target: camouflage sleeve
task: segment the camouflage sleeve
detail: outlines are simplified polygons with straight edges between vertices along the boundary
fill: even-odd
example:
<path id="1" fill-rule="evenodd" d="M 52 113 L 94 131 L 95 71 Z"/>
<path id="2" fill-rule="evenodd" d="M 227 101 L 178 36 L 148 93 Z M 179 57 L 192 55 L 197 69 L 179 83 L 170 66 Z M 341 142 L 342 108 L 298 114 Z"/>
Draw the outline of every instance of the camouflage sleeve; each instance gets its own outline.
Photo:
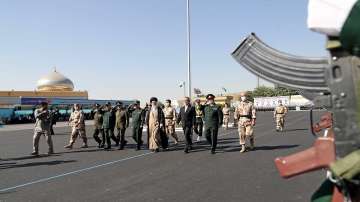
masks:
<path id="1" fill-rule="evenodd" d="M 235 110 L 234 115 L 234 119 L 237 120 L 239 118 L 238 107 L 236 107 Z"/>
<path id="2" fill-rule="evenodd" d="M 256 119 L 256 110 L 253 104 L 251 104 L 251 105 L 252 119 Z"/>
<path id="3" fill-rule="evenodd" d="M 275 117 L 276 115 L 277 107 L 274 108 L 273 116 Z"/>
<path id="4" fill-rule="evenodd" d="M 176 121 L 176 115 L 177 117 L 176 111 L 173 107 L 173 121 Z"/>

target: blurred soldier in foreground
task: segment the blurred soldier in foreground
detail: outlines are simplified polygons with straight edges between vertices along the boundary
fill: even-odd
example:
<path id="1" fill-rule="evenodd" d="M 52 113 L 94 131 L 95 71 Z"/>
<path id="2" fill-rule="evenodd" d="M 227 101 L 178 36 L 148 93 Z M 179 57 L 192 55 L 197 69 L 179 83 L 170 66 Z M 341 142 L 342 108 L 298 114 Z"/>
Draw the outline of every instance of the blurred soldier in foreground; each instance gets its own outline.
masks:
<path id="1" fill-rule="evenodd" d="M 228 128 L 228 126 L 230 118 L 230 108 L 228 103 L 225 103 L 225 105 L 223 109 L 222 108 L 223 116 L 223 122 L 225 126 L 225 130 L 229 129 Z"/>
<path id="2" fill-rule="evenodd" d="M 195 101 L 195 105 L 196 119 L 194 127 L 194 132 L 198 135 L 197 140 L 197 142 L 201 141 L 201 139 L 203 131 L 203 106 L 201 104 L 200 99 L 197 98 Z"/>
<path id="3" fill-rule="evenodd" d="M 176 146 L 178 143 L 178 139 L 177 135 L 175 131 L 176 117 L 176 110 L 171 105 L 171 99 L 170 101 L 169 99 L 165 101 L 165 107 L 163 110 L 165 117 L 165 126 L 166 136 L 167 134 L 169 138 L 171 136 L 174 138 Z"/>
<path id="4" fill-rule="evenodd" d="M 71 136 L 70 141 L 68 145 L 64 146 L 65 148 L 72 149 L 73 145 L 75 142 L 79 134 L 83 141 L 83 146 L 82 144 L 81 148 L 86 148 L 88 147 L 87 142 L 87 140 L 85 128 L 85 119 L 84 114 L 79 104 L 74 104 L 74 111 L 71 113 L 69 121 L 72 128 Z"/>
<path id="5" fill-rule="evenodd" d="M 252 102 L 248 101 L 247 98 L 247 94 L 246 92 L 242 92 L 241 94 L 240 92 L 240 98 L 241 100 L 235 111 L 234 118 L 238 120 L 238 128 L 240 139 L 241 150 L 239 151 L 242 153 L 246 151 L 246 145 L 245 147 L 247 136 L 250 140 L 250 150 L 254 149 L 254 140 L 253 127 L 255 126 L 256 116 L 256 112 Z"/>
<path id="6" fill-rule="evenodd" d="M 274 118 L 276 121 L 276 131 L 283 131 L 285 120 L 285 116 L 287 112 L 287 108 L 283 105 L 281 100 L 278 101 L 279 105 L 275 108 L 274 113 Z"/>
<path id="7" fill-rule="evenodd" d="M 119 150 L 122 150 L 127 143 L 126 139 L 125 141 L 125 136 L 126 128 L 128 128 L 129 124 L 129 118 L 127 110 L 123 105 L 122 102 L 117 102 L 117 109 L 115 114 L 116 118 L 115 127 L 116 125 L 117 131 L 117 137 L 116 135 L 117 140 L 120 144 Z"/>
<path id="8" fill-rule="evenodd" d="M 103 120 L 103 113 L 99 104 L 96 104 L 95 107 L 94 112 L 93 110 L 94 116 L 94 131 L 93 136 L 94 140 L 98 143 L 98 147 L 101 148 L 103 148 L 105 143 L 105 136 L 102 128 Z M 102 139 L 99 138 L 99 134 L 101 134 L 102 138 Z"/>
<path id="9" fill-rule="evenodd" d="M 36 109 L 34 114 L 35 116 L 36 121 L 35 126 L 33 140 L 33 150 L 32 155 L 38 155 L 39 142 L 41 134 L 42 135 L 44 135 L 46 139 L 48 146 L 49 146 L 48 153 L 50 155 L 54 153 L 53 148 L 53 144 L 50 132 L 50 125 L 51 119 L 50 114 L 48 110 L 48 105 L 46 102 L 42 102 L 40 108 Z"/>
<path id="10" fill-rule="evenodd" d="M 131 110 L 132 110 L 132 125 L 133 127 L 132 132 L 132 136 L 136 143 L 137 143 L 136 150 L 140 150 L 143 143 L 142 139 L 142 135 L 143 127 L 145 120 L 145 110 L 141 109 L 140 105 L 140 101 L 136 101 L 136 102 Z"/>
<path id="11" fill-rule="evenodd" d="M 146 120 L 148 132 L 148 141 L 149 149 L 154 152 L 159 152 L 159 148 L 162 142 L 161 141 L 161 130 L 164 130 L 165 120 L 164 115 L 162 110 L 158 105 L 157 103 L 158 101 L 156 97 L 152 97 L 150 100 L 150 105 L 146 115 Z"/>
<path id="12" fill-rule="evenodd" d="M 196 115 L 195 108 L 190 105 L 190 99 L 189 97 L 185 97 L 184 104 L 180 109 L 179 115 L 177 119 L 177 123 L 179 123 L 181 122 L 185 138 L 186 145 L 185 146 L 184 152 L 187 153 L 192 149 L 192 129 L 195 122 Z"/>
<path id="13" fill-rule="evenodd" d="M 211 154 L 215 154 L 217 144 L 218 132 L 219 127 L 221 127 L 223 119 L 223 114 L 221 108 L 217 105 L 216 105 L 214 100 L 215 96 L 212 94 L 208 94 L 206 97 L 207 101 L 207 105 L 205 105 L 204 110 L 204 111 L 205 133 L 207 141 L 211 146 Z"/>

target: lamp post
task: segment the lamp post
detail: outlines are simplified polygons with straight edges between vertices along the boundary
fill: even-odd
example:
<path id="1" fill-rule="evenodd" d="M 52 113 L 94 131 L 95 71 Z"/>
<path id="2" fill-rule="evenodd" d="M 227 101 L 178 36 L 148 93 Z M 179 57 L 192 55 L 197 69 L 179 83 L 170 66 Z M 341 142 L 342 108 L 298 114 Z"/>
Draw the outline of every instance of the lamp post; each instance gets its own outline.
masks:
<path id="1" fill-rule="evenodd" d="M 188 96 L 191 100 L 191 93 L 192 95 L 191 86 L 191 54 L 190 41 L 191 43 L 190 32 L 190 0 L 187 0 L 187 74 L 188 92 Z M 185 87 L 184 88 L 185 90 Z"/>

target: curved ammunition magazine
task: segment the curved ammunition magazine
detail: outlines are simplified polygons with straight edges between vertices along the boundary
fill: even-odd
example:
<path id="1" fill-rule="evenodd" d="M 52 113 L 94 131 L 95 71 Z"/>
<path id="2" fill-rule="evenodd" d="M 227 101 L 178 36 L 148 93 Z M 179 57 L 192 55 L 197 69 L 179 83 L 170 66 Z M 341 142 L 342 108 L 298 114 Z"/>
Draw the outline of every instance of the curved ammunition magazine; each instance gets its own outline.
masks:
<path id="1" fill-rule="evenodd" d="M 312 58 L 296 56 L 281 52 L 270 47 L 263 42 L 253 33 L 240 44 L 232 54 L 236 61 L 251 72 L 260 77 L 271 82 L 287 87 L 315 92 L 328 92 L 329 90 L 325 78 L 325 68 L 329 66 L 329 62 L 327 58 Z"/>

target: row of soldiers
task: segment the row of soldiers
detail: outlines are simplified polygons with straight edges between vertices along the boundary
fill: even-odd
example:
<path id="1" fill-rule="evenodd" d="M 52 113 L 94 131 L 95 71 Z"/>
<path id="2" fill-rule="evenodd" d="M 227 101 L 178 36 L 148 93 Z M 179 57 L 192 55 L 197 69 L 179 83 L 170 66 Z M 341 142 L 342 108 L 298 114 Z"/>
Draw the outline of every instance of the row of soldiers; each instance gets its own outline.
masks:
<path id="1" fill-rule="evenodd" d="M 215 103 L 215 96 L 209 93 L 206 97 L 206 103 L 202 105 L 199 99 L 195 100 L 194 105 L 191 105 L 190 98 L 186 97 L 179 113 L 171 106 L 171 101 L 166 99 L 164 109 L 158 105 L 158 99 L 154 97 L 150 99 L 150 104 L 143 109 L 140 106 L 140 100 L 126 108 L 121 102 L 117 102 L 115 108 L 109 102 L 104 106 L 97 104 L 93 112 L 94 116 L 94 131 L 93 136 L 99 148 L 110 149 L 112 145 L 111 140 L 113 140 L 120 151 L 128 144 L 125 135 L 126 130 L 129 126 L 129 118 L 131 113 L 132 121 L 132 136 L 136 144 L 136 150 L 140 150 L 143 143 L 142 137 L 144 125 L 147 125 L 147 138 L 148 148 L 155 152 L 160 151 L 161 146 L 164 150 L 168 150 L 168 138 L 173 137 L 175 146 L 180 141 L 175 131 L 176 124 L 181 124 L 185 138 L 185 145 L 184 152 L 187 153 L 193 149 L 192 144 L 192 136 L 193 130 L 198 136 L 197 141 L 200 141 L 204 130 L 206 140 L 211 146 L 211 153 L 215 155 L 219 128 L 224 124 L 227 130 L 231 115 L 229 106 L 227 104 L 222 108 Z M 251 151 L 254 147 L 254 127 L 256 123 L 256 112 L 252 102 L 248 101 L 246 92 L 242 92 L 240 96 L 241 100 L 234 113 L 234 119 L 237 123 L 241 148 L 240 152 L 244 152 L 248 149 L 246 146 L 247 139 L 249 139 Z M 48 154 L 53 154 L 53 146 L 50 129 L 51 123 L 51 114 L 48 109 L 48 103 L 42 102 L 40 108 L 35 110 L 35 132 L 33 140 L 33 155 L 38 155 L 38 149 L 39 139 L 41 135 L 45 135 L 49 148 Z M 63 147 L 68 149 L 72 149 L 75 142 L 79 135 L 83 142 L 81 148 L 88 148 L 84 115 L 79 104 L 74 104 L 74 108 L 69 120 L 69 123 L 72 129 L 69 144 Z M 274 110 L 274 118 L 276 118 L 277 130 L 281 131 L 284 125 L 284 119 L 287 109 L 281 104 Z"/>

